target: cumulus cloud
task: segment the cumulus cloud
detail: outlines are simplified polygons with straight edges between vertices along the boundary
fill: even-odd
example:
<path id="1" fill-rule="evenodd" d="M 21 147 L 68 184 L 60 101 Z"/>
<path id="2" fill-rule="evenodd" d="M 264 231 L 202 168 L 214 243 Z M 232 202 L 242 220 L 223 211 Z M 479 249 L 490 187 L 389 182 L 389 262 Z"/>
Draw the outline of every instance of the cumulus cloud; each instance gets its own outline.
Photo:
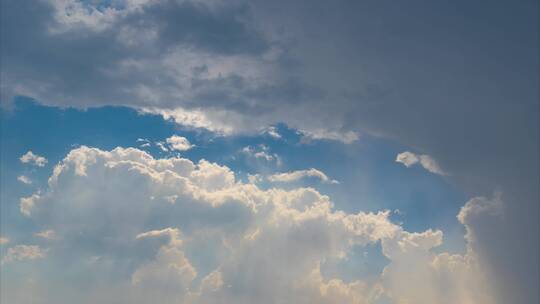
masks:
<path id="1" fill-rule="evenodd" d="M 28 151 L 28 152 L 21 156 L 19 159 L 22 163 L 27 164 L 31 164 L 39 167 L 43 167 L 47 163 L 47 159 L 45 157 L 34 154 L 32 151 Z"/>
<path id="2" fill-rule="evenodd" d="M 34 206 L 34 204 L 40 199 L 39 192 L 28 197 L 24 197 L 20 199 L 20 211 L 23 215 L 28 216 L 30 215 L 30 211 Z"/>
<path id="3" fill-rule="evenodd" d="M 16 245 L 16 246 L 8 248 L 6 254 L 2 258 L 1 263 L 3 264 L 22 261 L 29 260 L 34 260 L 43 258 L 46 256 L 47 250 L 45 250 L 36 245 Z"/>
<path id="4" fill-rule="evenodd" d="M 78 265 L 84 269 L 77 279 L 99 278 L 109 280 L 107 293 L 95 286 L 90 293 L 108 295 L 101 299 L 128 299 L 132 303 L 149 303 L 158 300 L 162 303 L 277 303 L 376 303 L 386 298 L 396 303 L 489 303 L 490 291 L 487 278 L 478 266 L 476 250 L 472 246 L 465 255 L 437 254 L 431 250 L 442 243 L 442 232 L 435 229 L 412 234 L 390 220 L 390 211 L 349 213 L 335 209 L 329 197 L 311 188 L 295 188 L 288 190 L 277 188 L 261 189 L 254 184 L 240 182 L 229 168 L 203 160 L 196 163 L 179 157 L 157 159 L 143 151 L 133 148 L 119 148 L 107 151 L 82 146 L 73 150 L 54 168 L 46 190 L 21 201 L 21 212 L 32 220 L 36 226 L 46 228 L 39 234 L 61 237 L 62 241 L 49 244 L 56 254 L 51 259 L 60 258 L 63 266 Z M 391 261 L 376 280 L 358 277 L 351 281 L 336 275 L 327 276 L 320 269 L 327 259 L 347 259 L 354 247 L 381 243 L 383 254 Z M 46 252 L 38 247 L 19 247 L 10 252 L 8 260 L 43 257 Z M 474 228 L 468 225 L 472 214 L 485 213 L 481 203 L 467 203 L 459 217 L 472 235 Z M 62 290 L 62 278 L 56 278 L 53 282 L 55 290 Z M 18 299 L 14 291 L 6 291 L 9 299 Z"/>
<path id="5" fill-rule="evenodd" d="M 17 177 L 17 180 L 22 183 L 27 185 L 32 184 L 32 181 L 28 177 L 24 175 L 21 175 Z"/>
<path id="6" fill-rule="evenodd" d="M 140 266 L 131 276 L 131 282 L 136 288 L 144 290 L 143 296 L 145 301 L 149 303 L 156 299 L 164 300 L 167 302 L 185 302 L 184 296 L 188 294 L 191 283 L 197 275 L 195 268 L 190 263 L 181 249 L 182 241 L 179 237 L 180 233 L 178 229 L 170 228 L 146 232 L 136 236 L 136 240 L 142 240 L 148 238 L 159 238 L 164 237 L 168 238 L 167 243 L 160 247 L 155 259 L 150 262 Z"/>
<path id="7" fill-rule="evenodd" d="M 10 239 L 9 241 L 9 238 L 5 237 L 0 237 L 0 245 L 1 245 L 9 243 Z"/>
<path id="8" fill-rule="evenodd" d="M 189 150 L 195 146 L 191 144 L 187 138 L 181 136 L 175 135 L 172 136 L 166 139 L 167 144 L 168 143 L 172 150 L 181 151 L 185 151 Z"/>
<path id="9" fill-rule="evenodd" d="M 420 165 L 429 172 L 441 175 L 446 175 L 439 166 L 437 162 L 429 155 L 421 155 L 406 151 L 405 152 L 399 153 L 396 158 L 395 162 L 401 163 L 408 168 L 414 165 L 418 164 Z"/>
<path id="10" fill-rule="evenodd" d="M 383 254 L 391 261 L 384 269 L 381 279 L 385 294 L 396 303 L 417 303 L 421 304 L 438 303 L 444 304 L 459 303 L 496 303 L 492 287 L 486 284 L 487 274 L 480 268 L 474 252 L 470 251 L 464 255 L 443 253 L 435 254 L 432 249 L 442 244 L 442 231 L 427 230 L 421 233 L 402 232 L 394 238 L 389 238 L 382 241 Z"/>
<path id="11" fill-rule="evenodd" d="M 311 177 L 316 178 L 325 183 L 336 184 L 340 183 L 336 180 L 331 179 L 323 172 L 314 168 L 306 170 L 299 170 L 283 173 L 279 173 L 268 176 L 267 179 L 272 182 L 292 182 L 300 180 L 306 178 Z"/>

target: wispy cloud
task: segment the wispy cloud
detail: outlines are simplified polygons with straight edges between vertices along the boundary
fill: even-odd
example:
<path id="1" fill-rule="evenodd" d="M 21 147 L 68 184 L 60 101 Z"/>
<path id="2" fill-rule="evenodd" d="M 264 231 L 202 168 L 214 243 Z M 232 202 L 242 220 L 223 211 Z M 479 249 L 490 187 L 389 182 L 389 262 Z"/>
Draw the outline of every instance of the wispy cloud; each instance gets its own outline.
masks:
<path id="1" fill-rule="evenodd" d="M 422 154 L 424 155 L 415 154 L 411 152 L 406 151 L 397 155 L 395 162 L 401 163 L 408 168 L 414 165 L 418 164 L 420 165 L 429 172 L 441 175 L 446 175 L 446 173 L 440 168 L 438 164 L 433 158 L 428 155 Z"/>
<path id="2" fill-rule="evenodd" d="M 340 183 L 337 180 L 331 179 L 323 172 L 314 168 L 306 170 L 300 170 L 282 173 L 279 173 L 268 176 L 267 179 L 271 182 L 292 182 L 300 180 L 305 178 L 312 177 L 318 179 L 324 183 L 336 184 Z"/>

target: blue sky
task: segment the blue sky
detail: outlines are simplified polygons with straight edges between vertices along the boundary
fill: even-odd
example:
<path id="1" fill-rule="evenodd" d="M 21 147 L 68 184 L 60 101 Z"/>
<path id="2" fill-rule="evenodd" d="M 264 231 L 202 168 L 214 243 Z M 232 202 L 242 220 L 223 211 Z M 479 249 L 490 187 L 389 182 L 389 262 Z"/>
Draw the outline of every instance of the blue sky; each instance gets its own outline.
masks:
<path id="1" fill-rule="evenodd" d="M 220 136 L 207 131 L 184 128 L 157 115 L 143 114 L 125 107 L 107 107 L 83 110 L 54 108 L 40 105 L 29 99 L 19 98 L 12 109 L 2 111 L 2 233 L 21 242 L 32 241 L 32 233 L 40 229 L 20 213 L 19 198 L 28 196 L 37 191 L 45 191 L 52 168 L 64 158 L 69 151 L 83 145 L 108 150 L 118 147 L 133 147 L 145 150 L 156 158 L 185 157 L 195 161 L 204 159 L 224 165 L 232 169 L 239 178 L 247 182 L 248 174 L 268 174 L 313 168 L 317 168 L 340 183 L 336 184 L 323 183 L 314 177 L 282 185 L 262 182 L 261 188 L 280 187 L 293 189 L 299 186 L 314 187 L 322 193 L 330 196 L 337 209 L 350 213 L 391 210 L 391 218 L 409 231 L 420 232 L 430 228 L 442 230 L 445 234 L 444 244 L 436 251 L 464 252 L 463 227 L 455 217 L 467 197 L 441 176 L 418 167 L 407 168 L 395 161 L 396 155 L 409 148 L 390 141 L 365 135 L 355 144 L 344 144 L 326 140 L 303 142 L 301 134 L 283 125 L 276 126 L 275 130 L 281 137 L 275 138 L 265 133 L 252 136 Z M 348 260 L 328 260 L 321 270 L 331 276 L 338 274 L 348 281 L 360 278 L 375 278 L 390 261 L 381 253 L 380 244 L 354 247 Z M 173 134 L 186 137 L 195 147 L 187 151 L 162 151 L 155 143 L 164 141 Z M 48 163 L 43 167 L 36 167 L 20 162 L 19 158 L 29 150 L 48 159 Z M 258 151 L 264 146 L 268 154 L 279 157 L 280 161 L 257 159 L 242 152 L 244 147 L 252 147 Z M 193 261 L 203 269 L 211 262 L 197 251 L 190 253 Z M 16 180 L 21 175 L 28 177 L 33 183 L 28 185 Z M 139 147 L 147 142 L 151 143 L 150 147 Z"/>
<path id="2" fill-rule="evenodd" d="M 495 304 L 527 304 L 539 301 L 540 242 L 539 231 L 540 137 L 538 1 L 471 1 L 311 0 L 106 0 L 7 0 L 0 3 L 0 122 L 0 303 L 218 304 L 222 303 Z"/>
<path id="3" fill-rule="evenodd" d="M 268 135 L 223 137 L 201 130 L 189 130 L 155 115 L 141 114 L 128 108 L 112 107 L 82 110 L 45 107 L 22 97 L 12 109 L 2 111 L 3 147 L 2 163 L 4 196 L 9 205 L 3 205 L 4 213 L 12 215 L 3 222 L 5 231 L 9 231 L 12 219 L 20 218 L 18 202 L 19 198 L 30 194 L 37 189 L 46 187 L 46 181 L 52 169 L 71 149 L 82 145 L 108 150 L 118 147 L 139 147 L 145 142 L 137 142 L 137 139 L 148 139 L 153 145 L 144 149 L 157 158 L 174 156 L 178 154 L 194 161 L 204 159 L 228 166 L 246 181 L 248 174 L 267 174 L 315 168 L 324 172 L 340 184 L 323 184 L 314 179 L 300 181 L 300 185 L 315 187 L 330 196 L 338 209 L 350 212 L 388 210 L 397 211 L 392 217 L 410 231 L 422 231 L 429 228 L 441 229 L 450 234 L 451 250 L 459 252 L 463 250 L 463 230 L 456 217 L 467 196 L 442 177 L 418 167 L 407 168 L 395 161 L 396 155 L 411 149 L 387 140 L 366 136 L 353 145 L 337 144 L 332 141 L 319 141 L 302 143 L 300 134 L 281 124 L 276 129 L 283 138 L 276 139 Z M 165 152 L 152 143 L 161 142 L 175 134 L 187 137 L 196 148 L 183 152 Z M 271 154 L 278 154 L 282 163 L 278 165 L 275 161 L 254 160 L 242 153 L 243 148 L 248 146 L 258 148 L 261 144 L 266 146 Z M 46 157 L 49 162 L 44 168 L 36 168 L 23 164 L 17 160 L 29 150 Z M 33 184 L 29 186 L 16 181 L 21 174 L 33 179 Z"/>

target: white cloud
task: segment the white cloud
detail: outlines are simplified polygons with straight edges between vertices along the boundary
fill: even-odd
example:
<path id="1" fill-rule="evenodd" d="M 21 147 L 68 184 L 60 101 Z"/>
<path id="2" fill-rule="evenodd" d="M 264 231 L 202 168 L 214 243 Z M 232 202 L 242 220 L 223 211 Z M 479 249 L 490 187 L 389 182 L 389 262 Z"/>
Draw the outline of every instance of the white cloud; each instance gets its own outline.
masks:
<path id="1" fill-rule="evenodd" d="M 259 174 L 248 174 L 248 179 L 249 183 L 254 184 L 260 183 L 263 179 L 263 177 Z"/>
<path id="2" fill-rule="evenodd" d="M 172 150 L 182 151 L 186 151 L 189 150 L 195 146 L 191 144 L 187 138 L 180 136 L 174 135 L 166 139 L 167 144 L 168 143 Z"/>
<path id="3" fill-rule="evenodd" d="M 318 129 L 314 130 L 301 130 L 301 132 L 304 136 L 302 138 L 304 142 L 308 142 L 314 140 L 333 140 L 341 142 L 346 144 L 350 144 L 358 140 L 359 136 L 357 132 L 353 131 L 335 131 L 323 129 Z"/>
<path id="4" fill-rule="evenodd" d="M 395 162 L 402 163 L 405 167 L 410 167 L 414 165 L 419 164 L 425 169 L 430 172 L 441 175 L 446 175 L 439 166 L 437 162 L 433 158 L 428 155 L 423 155 L 415 154 L 411 152 L 406 151 L 397 155 Z"/>
<path id="5" fill-rule="evenodd" d="M 281 158 L 275 153 L 271 152 L 269 147 L 263 144 L 261 144 L 257 146 L 247 146 L 241 149 L 240 152 L 243 152 L 242 153 L 250 158 L 261 161 L 268 162 L 275 162 L 276 165 L 280 166 L 281 164 Z"/>
<path id="6" fill-rule="evenodd" d="M 281 133 L 280 135 L 276 127 L 272 126 L 268 127 L 269 128 L 264 129 L 263 134 L 266 134 L 275 139 L 279 139 L 282 138 Z"/>
<path id="7" fill-rule="evenodd" d="M 235 118 L 229 118 L 230 114 L 225 111 L 218 111 L 212 110 L 204 111 L 193 109 L 188 110 L 180 107 L 178 107 L 173 110 L 166 110 L 158 108 L 144 107 L 139 110 L 143 113 L 156 114 L 161 115 L 164 119 L 173 121 L 178 124 L 196 129 L 205 129 L 218 134 L 229 135 L 235 133 L 236 126 L 234 125 Z"/>
<path id="8" fill-rule="evenodd" d="M 20 157 L 20 161 L 23 163 L 28 164 L 32 164 L 39 167 L 43 167 L 47 163 L 47 159 L 42 156 L 37 155 L 32 152 L 33 151 L 28 151 L 28 152 Z"/>
<path id="9" fill-rule="evenodd" d="M 24 175 L 21 175 L 17 177 L 17 180 L 21 182 L 21 183 L 28 184 L 26 185 L 32 184 L 32 181 L 28 177 Z"/>
<path id="10" fill-rule="evenodd" d="M 316 169 L 312 168 L 307 170 L 300 170 L 283 173 L 279 173 L 271 175 L 267 177 L 269 181 L 274 182 L 292 182 L 297 181 L 304 178 L 311 177 L 316 178 L 325 183 L 337 184 L 340 183 L 336 180 L 331 179 L 323 172 Z"/>
<path id="11" fill-rule="evenodd" d="M 29 202 L 21 200 L 21 212 L 32 219 L 37 226 L 46 227 L 62 237 L 62 244 L 50 243 L 56 255 L 62 256 L 62 263 L 86 265 L 90 259 L 92 267 L 86 268 L 81 275 L 105 279 L 109 270 L 117 273 L 107 292 L 95 288 L 91 293 L 108 295 L 104 300 L 122 297 L 134 299 L 131 303 L 248 303 L 374 303 L 387 297 L 396 303 L 486 303 L 491 294 L 472 247 L 465 255 L 436 254 L 431 250 L 442 243 L 442 231 L 428 230 L 421 233 L 411 233 L 389 220 L 390 211 L 349 213 L 335 210 L 330 198 L 311 188 L 294 188 L 290 190 L 275 188 L 264 190 L 251 183 L 241 183 L 229 168 L 203 160 L 197 163 L 179 157 L 156 159 L 143 151 L 132 148 L 104 151 L 83 146 L 73 150 L 54 169 L 45 192 L 33 194 Z M 381 242 L 383 254 L 391 261 L 377 280 L 368 280 L 360 277 L 348 282 L 338 274 L 327 277 L 321 271 L 321 265 L 328 259 L 347 259 L 353 247 Z M 24 248 L 25 256 L 42 257 L 42 250 Z M 196 262 L 204 251 L 210 262 Z M 58 279 L 56 289 L 62 289 L 62 278 Z M 467 228 L 469 217 L 460 215 Z M 471 202 L 463 210 L 473 210 Z M 134 267 L 122 268 L 127 263 Z"/>
<path id="12" fill-rule="evenodd" d="M 20 261 L 40 259 L 46 257 L 47 250 L 45 250 L 36 245 L 16 245 L 16 246 L 8 248 L 6 254 L 2 258 L 1 262 L 2 264 Z"/>
<path id="13" fill-rule="evenodd" d="M 41 238 L 48 240 L 53 240 L 57 239 L 57 236 L 54 230 L 48 229 L 50 230 L 45 230 L 35 233 L 34 235 Z"/>
<path id="14" fill-rule="evenodd" d="M 35 193 L 28 197 L 24 197 L 20 199 L 20 211 L 23 215 L 28 216 L 30 215 L 30 212 L 34 205 L 40 198 L 39 193 Z"/>
<path id="15" fill-rule="evenodd" d="M 9 238 L 5 237 L 0 237 L 0 245 L 3 245 L 9 243 L 10 239 L 9 241 Z"/>
<path id="16" fill-rule="evenodd" d="M 159 147 L 161 151 L 165 152 L 169 152 L 169 150 L 165 145 L 163 142 L 156 142 L 156 145 Z"/>
<path id="17" fill-rule="evenodd" d="M 149 303 L 156 299 L 166 300 L 168 302 L 184 302 L 184 296 L 188 293 L 191 283 L 197 275 L 195 268 L 190 263 L 181 249 L 182 241 L 179 237 L 180 233 L 178 229 L 171 228 L 167 228 L 162 230 L 151 231 L 137 235 L 136 240 L 142 240 L 148 238 L 160 238 L 165 237 L 168 239 L 166 244 L 160 247 L 155 259 L 150 262 L 140 266 L 131 277 L 131 283 L 137 288 L 145 291 L 141 294 Z"/>
<path id="18" fill-rule="evenodd" d="M 151 146 L 151 142 L 148 139 L 144 138 L 139 138 L 135 141 L 140 144 L 139 147 L 142 148 L 147 148 Z"/>
<path id="19" fill-rule="evenodd" d="M 482 303 L 494 303 L 493 292 L 487 282 L 487 277 L 480 267 L 475 258 L 474 252 L 470 251 L 464 255 L 443 253 L 437 254 L 431 250 L 442 243 L 442 231 L 428 230 L 421 233 L 411 233 L 403 231 L 394 238 L 387 238 L 382 241 L 383 254 L 390 260 L 390 264 L 385 267 L 381 279 L 384 292 L 394 303 L 411 303 L 426 304 L 437 303 L 442 304 L 465 303 L 469 304 Z"/>

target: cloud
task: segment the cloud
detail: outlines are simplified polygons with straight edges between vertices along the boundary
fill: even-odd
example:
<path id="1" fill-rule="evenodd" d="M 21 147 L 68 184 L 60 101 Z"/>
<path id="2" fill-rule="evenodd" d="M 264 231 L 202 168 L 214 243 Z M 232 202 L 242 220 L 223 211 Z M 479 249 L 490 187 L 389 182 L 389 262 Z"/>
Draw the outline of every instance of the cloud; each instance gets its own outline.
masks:
<path id="1" fill-rule="evenodd" d="M 24 184 L 28 184 L 26 185 L 32 184 L 32 181 L 28 177 L 24 175 L 21 175 L 17 177 L 17 180 Z"/>
<path id="2" fill-rule="evenodd" d="M 296 1 L 226 1 L 127 1 L 120 4 L 111 0 L 99 7 L 92 3 L 68 1 L 1 1 L 2 106 L 18 95 L 30 97 L 43 104 L 82 108 L 115 104 L 160 114 L 179 123 L 227 134 L 258 132 L 263 128 L 280 122 L 319 138 L 341 138 L 348 134 L 368 134 L 394 140 L 430 155 L 470 197 L 477 197 L 501 189 L 510 208 L 505 209 L 503 232 L 499 221 L 482 221 L 488 227 L 502 233 L 498 242 L 483 234 L 484 241 L 477 246 L 491 262 L 488 266 L 500 282 L 498 290 L 505 291 L 502 303 L 538 303 L 538 258 L 539 171 L 538 88 L 537 53 L 537 19 L 538 3 L 531 1 L 518 5 L 495 5 L 488 11 L 459 0 L 451 6 L 423 2 L 421 7 L 403 3 L 391 9 L 385 1 L 372 2 L 310 1 L 311 10 Z M 517 37 L 509 48 L 506 37 Z M 453 9 L 456 5 L 464 9 L 459 14 Z M 513 269 L 503 258 L 514 261 Z M 75 57 L 72 50 L 80 50 Z"/>
<path id="3" fill-rule="evenodd" d="M 427 230 L 421 233 L 402 232 L 394 238 L 389 238 L 382 241 L 382 252 L 390 261 L 384 270 L 381 278 L 383 289 L 387 296 L 392 299 L 394 303 L 417 303 L 421 304 L 438 303 L 444 304 L 459 303 L 494 303 L 496 299 L 490 285 L 486 284 L 488 276 L 479 265 L 474 252 L 470 251 L 463 255 L 444 253 L 435 254 L 432 249 L 442 244 L 442 231 Z"/>
<path id="4" fill-rule="evenodd" d="M 30 260 L 42 259 L 46 256 L 47 250 L 45 250 L 36 245 L 16 245 L 16 246 L 8 248 L 6 254 L 2 258 L 1 263 L 4 264 L 15 262 Z"/>
<path id="5" fill-rule="evenodd" d="M 10 239 L 9 241 L 9 238 L 5 237 L 0 237 L 0 245 L 3 245 L 9 243 Z"/>
<path id="6" fill-rule="evenodd" d="M 159 147 L 161 151 L 165 152 L 169 152 L 169 149 L 165 146 L 164 142 L 156 142 L 156 146 L 158 146 Z"/>
<path id="7" fill-rule="evenodd" d="M 292 182 L 300 180 L 305 178 L 310 177 L 316 178 L 325 183 L 338 184 L 339 182 L 335 180 L 331 179 L 323 172 L 316 169 L 312 168 L 307 170 L 300 170 L 283 173 L 279 173 L 268 176 L 267 179 L 272 182 Z"/>
<path id="8" fill-rule="evenodd" d="M 48 240 L 53 240 L 57 239 L 57 237 L 54 231 L 55 230 L 48 229 L 50 230 L 45 230 L 35 233 L 34 235 L 41 238 Z"/>
<path id="9" fill-rule="evenodd" d="M 433 158 L 428 155 L 421 155 L 415 154 L 411 152 L 406 151 L 397 155 L 396 162 L 401 163 L 408 168 L 414 165 L 419 164 L 425 169 L 429 172 L 441 175 L 447 175 L 441 169 L 437 163 Z"/>
<path id="10" fill-rule="evenodd" d="M 259 174 L 248 174 L 248 179 L 249 183 L 254 184 L 260 183 L 263 179 L 263 177 Z"/>
<path id="11" fill-rule="evenodd" d="M 187 138 L 180 136 L 174 135 L 166 139 L 166 141 L 173 150 L 181 151 L 185 151 L 189 150 L 195 146 L 191 144 Z"/>
<path id="12" fill-rule="evenodd" d="M 282 138 L 281 133 L 280 135 L 276 127 L 272 126 L 270 126 L 264 130 L 263 133 L 264 134 L 266 134 L 275 139 L 279 139 Z"/>
<path id="13" fill-rule="evenodd" d="M 27 164 L 31 164 L 39 167 L 43 167 L 47 163 L 47 159 L 42 156 L 37 155 L 32 152 L 33 151 L 28 151 L 26 154 L 22 155 L 19 159 L 22 163 Z"/>
<path id="14" fill-rule="evenodd" d="M 34 206 L 34 205 L 40 198 L 39 192 L 28 197 L 24 197 L 20 199 L 20 211 L 23 215 L 28 216 L 30 215 L 30 211 Z"/>
<path id="15" fill-rule="evenodd" d="M 138 143 L 140 143 L 139 147 L 142 148 L 147 148 L 151 146 L 151 144 L 149 140 L 144 138 L 139 138 L 135 141 Z"/>
<path id="16" fill-rule="evenodd" d="M 107 283 L 106 293 L 101 285 L 90 284 L 87 293 L 101 295 L 103 301 L 114 299 L 132 303 L 146 303 L 158 301 L 162 303 L 269 303 L 281 302 L 290 303 L 376 303 L 386 298 L 397 303 L 409 301 L 416 303 L 486 303 L 493 294 L 476 250 L 472 243 L 465 255 L 437 254 L 431 250 L 442 244 L 442 232 L 434 229 L 412 234 L 390 220 L 390 211 L 349 213 L 335 209 L 329 197 L 311 188 L 261 189 L 255 184 L 238 181 L 234 172 L 227 167 L 203 160 L 195 163 L 187 159 L 176 157 L 156 159 L 144 151 L 133 148 L 118 148 L 108 151 L 83 146 L 73 150 L 55 167 L 45 190 L 30 196 L 32 203 L 21 199 L 21 211 L 48 236 L 52 230 L 63 241 L 48 244 L 54 253 L 48 260 L 74 270 L 71 280 L 101 280 Z M 336 272 L 330 277 L 320 269 L 327 259 L 349 259 L 354 247 L 381 243 L 383 254 L 391 261 L 376 280 L 360 277 L 347 281 Z M 467 203 L 459 217 L 468 231 L 474 231 L 472 214 L 488 214 L 482 203 Z M 20 256 L 43 257 L 46 252 L 38 247 L 12 249 L 10 261 Z M 47 288 L 61 292 L 66 285 L 65 279 L 52 274 L 54 278 L 48 281 Z M 18 299 L 16 291 L 7 291 L 6 298 Z M 43 295 L 44 303 L 52 302 L 50 295 Z M 477 242 L 472 238 L 467 237 L 468 242 Z"/>
<path id="17" fill-rule="evenodd" d="M 280 156 L 275 153 L 271 153 L 270 148 L 263 144 L 256 146 L 246 146 L 241 149 L 240 152 L 245 155 L 249 158 L 258 161 L 262 161 L 268 163 L 274 163 L 278 166 L 280 166 L 282 162 Z"/>
<path id="18" fill-rule="evenodd" d="M 317 130 L 304 130 L 300 132 L 304 135 L 302 139 L 305 142 L 316 140 L 333 140 L 341 142 L 346 144 L 350 144 L 358 140 L 359 136 L 357 132 L 353 131 L 340 132 L 336 131 L 330 131 L 323 129 L 319 129 Z"/>
<path id="19" fill-rule="evenodd" d="M 145 291 L 142 295 L 147 302 L 151 302 L 154 299 L 166 299 L 166 302 L 185 301 L 184 297 L 188 292 L 190 285 L 197 275 L 195 268 L 190 263 L 181 249 L 182 241 L 179 237 L 180 233 L 178 229 L 170 228 L 146 232 L 138 235 L 135 239 L 140 240 L 147 238 L 167 237 L 168 241 L 165 245 L 161 246 L 154 260 L 139 267 L 133 274 L 131 278 L 132 284 L 137 288 Z"/>

